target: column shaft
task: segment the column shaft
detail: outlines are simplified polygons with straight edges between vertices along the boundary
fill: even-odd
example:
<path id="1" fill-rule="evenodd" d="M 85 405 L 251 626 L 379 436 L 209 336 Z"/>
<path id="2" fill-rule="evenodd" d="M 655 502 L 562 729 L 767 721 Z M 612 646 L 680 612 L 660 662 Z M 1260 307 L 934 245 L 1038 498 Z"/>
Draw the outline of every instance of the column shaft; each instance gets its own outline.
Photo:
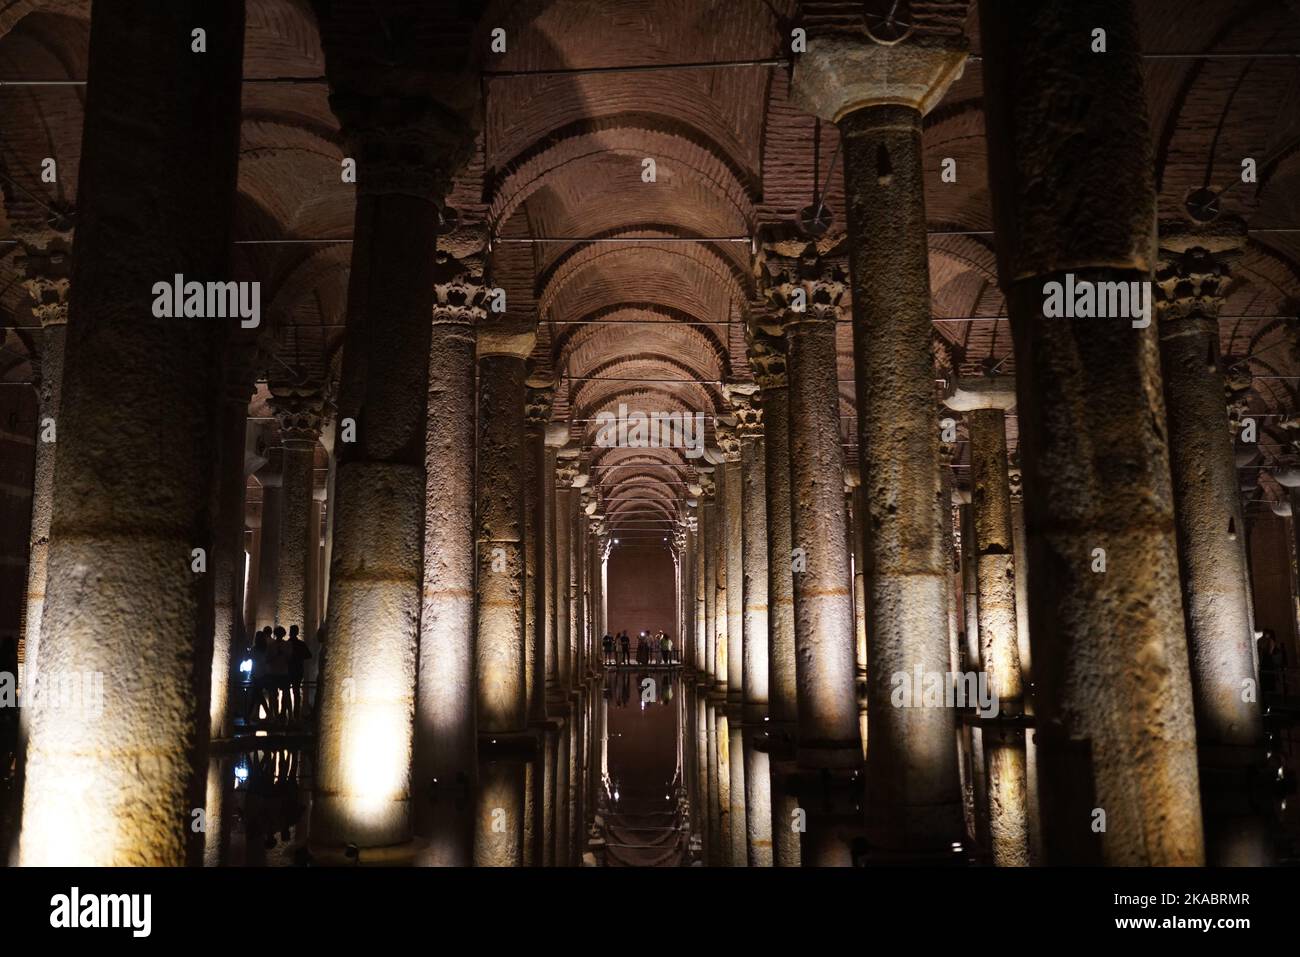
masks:
<path id="1" fill-rule="evenodd" d="M 205 802 L 214 579 L 194 566 L 196 547 L 210 556 L 222 346 L 236 320 L 154 316 L 152 288 L 178 275 L 214 282 L 228 279 L 239 134 L 244 5 L 177 2 L 95 6 L 91 15 L 88 83 L 79 182 L 80 205 L 65 356 L 44 606 L 36 670 L 40 678 L 30 719 L 19 861 L 21 865 L 175 866 L 202 861 L 203 834 L 191 831 L 192 810 Z M 208 30 L 209 52 L 196 59 L 185 41 L 196 22 Z M 125 668 L 143 655 L 148 667 Z"/>
<path id="2" fill-rule="evenodd" d="M 992 184 L 1001 280 L 1007 295 L 1016 355 L 1020 453 L 1025 492 L 1030 626 L 1036 673 L 1036 733 L 1045 863 L 1197 866 L 1203 858 L 1196 752 L 1158 349 L 1155 330 L 1129 319 L 1044 317 L 1053 289 L 1103 282 L 1141 283 L 1151 280 L 1155 194 L 1136 17 L 1130 0 L 1108 0 L 1090 7 L 1088 26 L 1106 31 L 1106 56 L 1077 56 L 1078 6 L 1061 0 L 1046 0 L 1030 9 L 980 8 Z M 1054 103 L 1075 103 L 1071 128 L 1061 127 Z M 1075 66 L 1066 74 L 1054 67 L 1067 60 Z"/>

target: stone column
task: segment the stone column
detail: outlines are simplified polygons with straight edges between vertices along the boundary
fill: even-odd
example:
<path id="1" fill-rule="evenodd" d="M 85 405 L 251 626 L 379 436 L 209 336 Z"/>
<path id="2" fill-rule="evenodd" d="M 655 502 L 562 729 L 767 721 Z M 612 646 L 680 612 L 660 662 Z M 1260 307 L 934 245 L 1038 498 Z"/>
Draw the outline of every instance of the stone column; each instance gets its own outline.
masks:
<path id="1" fill-rule="evenodd" d="M 38 415 L 33 472 L 32 511 L 29 539 L 28 570 L 24 635 L 20 642 L 20 657 L 24 662 L 24 683 L 34 681 L 45 598 L 54 492 L 54 469 L 62 386 L 68 312 L 70 255 L 58 250 L 41 251 L 29 250 L 23 258 L 24 285 L 33 303 L 31 311 L 42 327 L 39 363 L 32 363 L 37 379 Z M 32 711 L 25 705 L 19 711 L 19 719 L 25 736 Z"/>
<path id="2" fill-rule="evenodd" d="M 859 734 L 864 760 L 867 750 L 868 721 L 867 676 L 867 627 L 865 558 L 863 517 L 866 513 L 866 500 L 861 485 L 859 469 L 855 463 L 846 463 L 844 479 L 846 510 L 846 522 L 853 559 L 853 575 L 852 579 L 855 643 L 855 691 L 857 701 Z"/>
<path id="3" fill-rule="evenodd" d="M 554 488 L 553 472 L 547 470 L 551 457 L 545 442 L 554 395 L 554 381 L 530 381 L 525 406 L 525 512 L 526 550 L 529 590 L 527 605 L 529 630 L 527 643 L 528 689 L 528 714 L 531 722 L 540 723 L 546 719 L 546 657 L 548 620 L 546 567 L 547 535 L 546 488 Z"/>
<path id="4" fill-rule="evenodd" d="M 480 328 L 478 343 L 479 368 L 478 531 L 478 597 L 477 650 L 478 714 L 480 735 L 519 733 L 526 727 L 526 695 L 523 541 L 523 465 L 526 362 L 535 344 L 535 332 L 500 334 Z"/>
<path id="5" fill-rule="evenodd" d="M 761 249 L 760 269 L 765 279 L 767 296 L 776 308 L 785 331 L 789 382 L 789 447 L 798 722 L 798 760 L 804 767 L 852 767 L 861 763 L 854 675 L 854 633 L 846 523 L 843 499 L 843 452 L 840 438 L 835 329 L 846 285 L 844 271 L 803 238 L 775 235 Z"/>
<path id="6" fill-rule="evenodd" d="M 733 385 L 725 388 L 738 420 L 737 432 L 741 445 L 743 544 L 743 703 L 742 720 L 748 864 L 752 866 L 773 866 L 770 767 L 767 751 L 755 745 L 766 735 L 769 692 L 769 654 L 767 498 L 762 409 L 755 398 L 760 386 L 756 383 L 744 387 Z"/>
<path id="7" fill-rule="evenodd" d="M 966 15 L 965 2 L 936 3 L 913 15 L 914 36 L 893 46 L 879 43 L 856 27 L 810 21 L 808 50 L 796 63 L 792 96 L 839 127 L 843 145 L 852 300 L 861 479 L 868 509 L 863 521 L 869 578 L 868 685 L 872 725 L 867 780 L 868 842 L 881 853 L 950 854 L 951 843 L 961 838 L 960 793 L 952 708 L 883 707 L 893 691 L 895 674 L 946 673 L 949 655 L 945 561 L 941 551 L 939 470 L 926 220 L 923 189 L 922 120 L 963 68 L 965 40 L 951 31 L 951 18 Z"/>
<path id="8" fill-rule="evenodd" d="M 750 329 L 749 365 L 761 390 L 763 414 L 769 616 L 767 753 L 769 761 L 772 851 L 773 865 L 794 868 L 800 865 L 800 833 L 793 828 L 793 817 L 798 807 L 798 798 L 785 784 L 794 763 L 798 692 L 796 676 L 793 580 L 791 569 L 791 530 L 789 394 L 784 340 L 779 336 L 780 325 Z"/>
<path id="9" fill-rule="evenodd" d="M 309 636 L 306 632 L 309 609 L 308 570 L 316 549 L 310 515 L 314 486 L 315 449 L 322 422 L 322 397 L 317 390 L 271 387 L 271 407 L 277 423 L 282 447 L 282 469 L 275 623 L 287 629 L 297 624 L 305 641 Z"/>
<path id="10" fill-rule="evenodd" d="M 981 671 L 980 679 L 986 681 L 990 704 L 997 703 L 997 716 L 980 713 L 988 795 L 988 817 L 993 863 L 998 866 L 1028 866 L 1026 754 L 1023 723 L 1024 695 L 1019 658 L 1015 586 L 1016 574 L 1009 488 L 1005 412 L 1015 405 L 1014 383 L 1009 380 L 985 379 L 957 382 L 946 402 L 949 408 L 966 414 L 969 429 L 975 560 L 977 576 Z"/>
<path id="11" fill-rule="evenodd" d="M 725 486 L 725 538 L 727 601 L 727 634 L 726 671 L 728 705 L 739 707 L 743 697 L 743 645 L 745 602 L 744 581 L 744 512 L 742 466 L 742 444 L 734 424 L 729 424 L 719 431 L 719 443 L 725 455 L 724 474 Z"/>
<path id="12" fill-rule="evenodd" d="M 245 458 L 248 406 L 254 390 L 251 357 L 241 353 L 228 356 L 219 420 L 220 440 L 218 456 L 219 472 L 216 506 L 216 528 L 212 561 L 214 580 L 214 634 L 210 678 L 209 726 L 211 738 L 225 738 L 231 734 L 229 700 L 230 685 L 235 676 L 233 658 L 247 646 L 243 620 L 244 573 L 245 569 L 244 530 L 246 481 Z"/>
<path id="13" fill-rule="evenodd" d="M 1046 0 L 1029 8 L 980 7 L 990 166 L 1000 270 L 1015 340 L 1020 456 L 1026 495 L 1027 573 L 1036 682 L 1036 731 L 1045 864 L 1200 865 L 1203 855 L 1195 733 L 1178 569 L 1174 510 L 1156 329 L 1138 314 L 1116 319 L 1048 317 L 1063 290 L 1102 282 L 1145 283 L 1151 279 L 1156 199 L 1136 18 L 1131 0 L 1109 0 L 1090 9 L 1086 29 L 1106 31 L 1106 55 L 1080 55 L 1078 4 Z M 1071 102 L 1071 123 L 1061 125 L 1058 105 Z M 1105 831 L 1079 822 L 1100 822 L 1104 813 Z"/>
<path id="14" fill-rule="evenodd" d="M 1263 768 L 1263 734 L 1258 696 L 1242 693 L 1257 673 L 1246 553 L 1239 543 L 1245 532 L 1232 437 L 1226 409 L 1226 387 L 1220 363 L 1219 313 L 1223 303 L 1230 261 L 1246 240 L 1246 223 L 1234 217 L 1225 217 L 1203 227 L 1175 221 L 1160 226 L 1161 257 L 1155 284 L 1177 531 L 1179 566 L 1186 623 L 1196 727 L 1207 864 L 1219 866 L 1261 866 L 1272 861 L 1269 809 L 1252 804 L 1251 781 Z"/>
<path id="15" fill-rule="evenodd" d="M 262 491 L 261 521 L 259 543 L 258 584 L 255 603 L 254 630 L 259 632 L 264 626 L 276 624 L 279 565 L 282 518 L 282 474 L 280 470 L 283 461 L 282 448 L 268 449 L 268 460 L 257 475 Z"/>
<path id="16" fill-rule="evenodd" d="M 96 6 L 92 17 L 76 243 L 57 429 L 52 519 L 36 672 L 40 677 L 29 726 L 19 863 L 25 866 L 177 866 L 202 862 L 203 834 L 191 830 L 191 811 L 205 801 L 214 578 L 197 564 L 196 548 L 211 554 L 222 345 L 239 319 L 154 315 L 155 283 L 229 280 L 239 134 L 244 5 L 178 1 Z M 187 40 L 195 23 L 203 23 L 210 45 L 199 67 Z M 148 667 L 122 667 L 143 657 Z"/>
<path id="17" fill-rule="evenodd" d="M 702 489 L 702 505 L 704 533 L 704 569 L 705 637 L 702 669 L 707 684 L 712 685 L 716 680 L 716 622 L 717 608 L 716 595 L 718 524 L 717 488 L 711 468 L 707 471 L 701 470 L 700 481 Z"/>
<path id="18" fill-rule="evenodd" d="M 547 697 L 554 698 L 559 692 L 559 662 L 557 638 L 556 599 L 557 584 L 556 519 L 557 509 L 556 476 L 559 450 L 568 442 L 569 434 L 568 424 L 556 423 L 548 428 L 546 435 L 546 460 L 543 474 L 544 514 L 543 544 L 544 562 L 544 593 L 542 597 L 545 619 L 545 685 Z"/>
<path id="19" fill-rule="evenodd" d="M 578 473 L 577 451 L 572 449 L 559 451 L 555 479 L 556 494 L 555 545 L 556 560 L 555 619 L 559 685 L 566 695 L 573 682 L 573 664 L 569 639 L 569 586 L 572 549 L 571 536 L 575 514 L 575 493 L 572 487 Z"/>
<path id="20" fill-rule="evenodd" d="M 483 320 L 485 297 L 481 230 L 445 237 L 435 257 L 426 408 L 423 591 L 421 607 L 413 773 L 415 781 L 414 830 L 419 840 L 417 864 L 436 866 L 468 866 L 472 860 L 472 791 L 477 772 L 475 693 L 475 532 L 474 528 L 476 432 L 474 415 L 476 358 L 475 326 Z"/>

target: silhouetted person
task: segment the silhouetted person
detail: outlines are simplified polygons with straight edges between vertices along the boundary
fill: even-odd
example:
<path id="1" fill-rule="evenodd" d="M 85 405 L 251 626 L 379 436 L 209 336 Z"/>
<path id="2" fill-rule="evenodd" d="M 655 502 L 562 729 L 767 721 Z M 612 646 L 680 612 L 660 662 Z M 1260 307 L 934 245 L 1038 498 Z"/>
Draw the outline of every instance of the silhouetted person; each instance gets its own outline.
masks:
<path id="1" fill-rule="evenodd" d="M 267 669 L 271 682 L 272 718 L 278 720 L 287 717 L 287 702 L 290 684 L 289 679 L 289 647 L 284 626 L 276 626 L 274 630 L 274 641 L 270 643 L 267 653 Z"/>
<path id="2" fill-rule="evenodd" d="M 621 655 L 621 659 L 620 663 L 625 665 L 630 663 L 630 639 L 627 633 L 626 628 L 619 634 L 619 640 Z"/>
<path id="3" fill-rule="evenodd" d="M 668 665 L 672 665 L 672 640 L 662 629 L 659 634 L 659 644 L 661 663 Z"/>
<path id="4" fill-rule="evenodd" d="M 602 638 L 603 661 L 607 665 L 614 661 L 614 637 L 606 632 Z"/>
<path id="5" fill-rule="evenodd" d="M 267 695 L 271 688 L 270 679 L 267 666 L 268 642 L 271 630 L 269 626 L 256 633 L 250 656 L 251 665 L 250 674 L 250 689 L 249 702 L 245 717 L 245 721 L 256 720 L 259 716 L 260 708 L 265 707 L 269 717 L 271 711 Z"/>
<path id="6" fill-rule="evenodd" d="M 1285 649 L 1277 640 L 1273 629 L 1264 629 L 1257 644 L 1259 655 L 1259 663 L 1261 682 L 1261 691 L 1263 696 L 1276 696 L 1282 694 L 1284 689 L 1284 672 L 1287 665 Z"/>
<path id="7" fill-rule="evenodd" d="M 288 649 L 289 711 L 291 720 L 300 720 L 303 708 L 303 688 L 305 661 L 312 657 L 311 651 L 304 640 L 300 639 L 298 625 L 291 625 L 289 634 Z"/>

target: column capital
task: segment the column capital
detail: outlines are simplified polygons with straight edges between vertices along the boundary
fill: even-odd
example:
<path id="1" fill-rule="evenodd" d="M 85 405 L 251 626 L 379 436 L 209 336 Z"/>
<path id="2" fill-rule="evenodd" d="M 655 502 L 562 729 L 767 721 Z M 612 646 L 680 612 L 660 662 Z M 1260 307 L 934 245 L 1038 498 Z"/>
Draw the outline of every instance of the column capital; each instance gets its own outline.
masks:
<path id="1" fill-rule="evenodd" d="M 477 360 L 497 356 L 525 359 L 531 355 L 536 343 L 536 329 L 524 329 L 517 326 L 503 326 L 497 327 L 480 325 L 476 327 Z"/>
<path id="2" fill-rule="evenodd" d="M 738 433 L 738 421 L 727 421 L 720 417 L 715 428 L 715 432 L 718 444 L 722 451 L 726 462 L 739 462 L 741 458 L 741 439 Z M 739 419 L 735 416 L 729 416 L 725 419 Z"/>
<path id="3" fill-rule="evenodd" d="M 731 381 L 723 384 L 723 393 L 736 419 L 735 433 L 739 440 L 744 440 L 761 438 L 763 434 L 762 409 L 758 399 L 759 386 L 757 382 Z"/>
<path id="4" fill-rule="evenodd" d="M 1160 225 L 1158 257 L 1154 285 L 1156 306 L 1160 319 L 1166 321 L 1196 316 L 1214 317 L 1219 313 L 1230 278 L 1230 265 L 1238 257 L 1246 242 L 1247 230 L 1246 223 L 1237 216 L 1224 216 L 1206 224 L 1196 224 L 1181 220 L 1166 221 Z"/>
<path id="5" fill-rule="evenodd" d="M 1010 376 L 1003 377 L 967 378 L 953 380 L 950 386 L 949 393 L 943 400 L 946 407 L 953 411 L 961 413 L 983 410 L 1008 410 L 1016 406 L 1016 395 L 1014 381 Z"/>
<path id="6" fill-rule="evenodd" d="M 715 500 L 717 491 L 715 478 L 711 472 L 705 472 L 701 471 L 699 478 L 699 484 L 701 488 L 701 494 L 706 501 L 710 501 Z"/>
<path id="7" fill-rule="evenodd" d="M 747 341 L 748 361 L 756 382 L 763 391 L 788 387 L 787 361 L 784 339 L 770 334 L 752 325 L 747 330 Z"/>
<path id="8" fill-rule="evenodd" d="M 577 458 L 562 458 L 557 461 L 555 472 L 555 481 L 557 489 L 566 491 L 572 489 L 579 472 L 579 463 Z"/>
<path id="9" fill-rule="evenodd" d="M 270 398 L 270 406 L 279 430 L 282 444 L 287 449 L 310 449 L 314 447 L 320 435 L 324 419 L 324 397 L 320 391 L 312 387 L 290 387 L 272 386 Z"/>
<path id="10" fill-rule="evenodd" d="M 373 94 L 361 92 L 337 92 L 330 95 L 330 106 L 340 121 L 343 134 L 357 164 L 357 191 L 362 195 L 405 194 L 430 201 L 441 206 L 452 185 L 453 178 L 473 153 L 476 133 L 467 116 L 427 96 Z"/>
<path id="11" fill-rule="evenodd" d="M 802 24 L 807 32 L 807 49 L 796 55 L 790 99 L 809 112 L 836 123 L 857 110 L 875 106 L 905 106 L 927 114 L 962 74 L 970 45 L 962 29 L 969 4 L 964 0 L 942 0 L 916 5 L 891 0 L 883 3 L 807 2 L 802 5 Z"/>
<path id="12" fill-rule="evenodd" d="M 754 263 L 762 291 L 777 312 L 772 321 L 785 332 L 793 325 L 806 322 L 835 322 L 841 317 L 850 278 L 843 262 L 828 254 L 827 243 L 821 244 L 790 229 L 770 231 L 761 244 Z"/>
<path id="13" fill-rule="evenodd" d="M 555 384 L 554 380 L 541 380 L 530 377 L 526 386 L 526 393 L 524 413 L 526 430 L 535 437 L 542 437 L 549 423 L 554 400 Z"/>
<path id="14" fill-rule="evenodd" d="M 485 317 L 485 259 L 481 249 L 486 238 L 478 237 L 477 249 L 473 237 L 467 241 L 468 250 L 448 249 L 440 238 L 435 256 L 432 319 L 434 325 L 464 325 L 481 323 Z"/>
<path id="15" fill-rule="evenodd" d="M 15 261 L 24 276 L 22 284 L 32 301 L 32 313 L 44 328 L 66 325 L 68 317 L 68 295 L 70 287 L 71 256 L 61 248 L 43 248 L 24 242 L 22 254 Z"/>

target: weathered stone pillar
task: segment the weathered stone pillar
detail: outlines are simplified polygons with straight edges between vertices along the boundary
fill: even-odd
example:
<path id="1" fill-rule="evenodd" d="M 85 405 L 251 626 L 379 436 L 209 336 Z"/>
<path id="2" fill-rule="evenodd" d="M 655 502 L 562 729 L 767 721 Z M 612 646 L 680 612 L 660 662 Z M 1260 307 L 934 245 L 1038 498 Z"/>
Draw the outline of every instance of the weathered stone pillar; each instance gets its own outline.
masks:
<path id="1" fill-rule="evenodd" d="M 528 713 L 531 722 L 540 723 L 546 719 L 546 656 L 548 619 L 546 566 L 547 534 L 546 488 L 554 488 L 553 472 L 547 469 L 550 461 L 545 438 L 554 396 L 554 382 L 542 382 L 529 382 L 525 407 L 526 460 L 524 469 L 526 554 L 529 590 L 527 605 L 528 619 L 527 661 Z"/>
<path id="2" fill-rule="evenodd" d="M 702 506 L 704 533 L 704 569 L 705 637 L 702 670 L 710 687 L 717 679 L 716 625 L 717 607 L 717 592 L 716 587 L 719 528 L 718 517 L 717 487 L 711 467 L 707 471 L 701 468 L 700 481 L 702 489 Z"/>
<path id="3" fill-rule="evenodd" d="M 1076 3 L 1048 0 L 1027 8 L 980 7 L 988 142 L 1000 271 L 1015 340 L 1020 455 L 1026 493 L 1027 572 L 1036 681 L 1036 731 L 1045 864 L 1199 865 L 1203 854 L 1195 733 L 1178 569 L 1174 511 L 1156 330 L 1133 310 L 1124 318 L 1071 318 L 1045 314 L 1066 287 L 1095 289 L 1098 282 L 1145 283 L 1151 279 L 1156 197 L 1136 19 L 1130 0 L 1091 4 L 1085 24 Z M 1107 53 L 1079 55 L 1079 36 L 1096 29 L 1106 32 Z M 1060 124 L 1059 103 L 1071 102 L 1071 123 Z M 1103 813 L 1106 830 L 1080 823 L 1100 821 Z"/>
<path id="4" fill-rule="evenodd" d="M 282 447 L 281 496 L 275 621 L 286 629 L 297 624 L 305 641 L 309 636 L 306 631 L 309 614 L 309 563 L 313 561 L 316 548 L 310 516 L 314 485 L 315 446 L 321 429 L 323 408 L 320 392 L 312 389 L 271 388 L 271 407 L 277 423 Z"/>
<path id="5" fill-rule="evenodd" d="M 268 460 L 257 474 L 262 496 L 259 544 L 258 581 L 254 607 L 254 631 L 276 623 L 280 544 L 282 520 L 282 475 L 279 469 L 282 462 L 282 448 L 268 449 Z"/>
<path id="6" fill-rule="evenodd" d="M 445 237 L 435 257 L 426 408 L 423 577 L 414 746 L 414 829 L 419 841 L 416 863 L 433 866 L 468 866 L 472 861 L 473 788 L 477 773 L 475 681 L 475 483 L 476 430 L 474 416 L 476 357 L 475 327 L 484 318 L 483 232 L 468 230 Z"/>
<path id="7" fill-rule="evenodd" d="M 745 856 L 742 830 L 738 836 L 731 819 L 737 806 L 732 797 L 732 786 L 736 779 L 732 769 L 733 760 L 731 730 L 725 700 L 719 699 L 715 706 L 716 744 L 718 768 L 718 807 L 719 819 L 718 838 L 720 866 L 744 866 Z M 739 844 L 739 860 L 737 854 Z"/>
<path id="8" fill-rule="evenodd" d="M 1222 866 L 1261 866 L 1272 859 L 1267 806 L 1255 806 L 1252 791 L 1262 792 L 1263 736 L 1258 695 L 1243 693 L 1255 680 L 1255 655 L 1248 569 L 1240 540 L 1245 533 L 1232 437 L 1226 409 L 1226 386 L 1220 366 L 1219 313 L 1223 303 L 1230 259 L 1246 240 L 1245 222 L 1228 216 L 1202 227 L 1174 221 L 1160 226 L 1161 257 L 1155 283 L 1179 557 L 1195 716 L 1207 864 Z"/>
<path id="9" fill-rule="evenodd" d="M 707 759 L 708 764 L 707 773 L 708 782 L 707 799 L 708 831 L 709 841 L 707 847 L 709 866 L 721 866 L 724 862 L 724 848 L 729 847 L 729 832 L 724 831 L 722 825 L 722 807 L 717 718 L 717 706 L 710 696 L 701 695 L 705 700 L 705 719 Z"/>
<path id="10" fill-rule="evenodd" d="M 843 455 L 839 426 L 839 398 L 836 367 L 835 326 L 845 288 L 845 273 L 806 239 L 777 235 L 764 244 L 760 264 L 769 297 L 785 330 L 789 384 L 789 448 L 798 717 L 798 760 L 805 767 L 852 767 L 861 763 L 854 675 L 854 635 L 846 520 L 843 499 Z"/>
<path id="11" fill-rule="evenodd" d="M 771 780 L 768 753 L 755 745 L 766 733 L 769 686 L 768 547 L 766 504 L 767 499 L 762 410 L 756 399 L 758 384 L 730 384 L 723 388 L 737 418 L 736 432 L 741 448 L 741 490 L 743 605 L 742 677 L 743 693 L 739 729 L 742 733 L 743 774 L 747 864 L 751 866 L 772 866 Z"/>
<path id="12" fill-rule="evenodd" d="M 725 541 L 727 596 L 727 624 L 726 679 L 728 704 L 737 708 L 743 699 L 743 644 L 745 603 L 744 590 L 744 559 L 743 544 L 744 530 L 742 460 L 742 450 L 733 415 L 725 427 L 719 429 L 718 440 L 725 457 L 723 472 L 725 484 Z M 738 711 L 734 723 L 738 724 Z"/>
<path id="13" fill-rule="evenodd" d="M 32 510 L 29 540 L 25 627 L 20 643 L 19 658 L 24 662 L 23 681 L 28 682 L 34 678 L 46 592 L 51 523 L 53 511 L 55 454 L 61 398 L 68 312 L 70 256 L 61 250 L 28 250 L 21 264 L 25 275 L 24 285 L 33 302 L 32 311 L 42 328 L 39 362 L 32 364 L 37 377 L 38 416 L 33 473 Z M 25 705 L 19 711 L 19 719 L 25 736 L 32 710 Z"/>
<path id="14" fill-rule="evenodd" d="M 579 468 L 576 449 L 563 449 L 559 452 L 555 476 L 556 498 L 555 532 L 556 584 L 554 595 L 559 686 L 566 695 L 573 682 L 573 664 L 569 636 L 570 630 L 569 613 L 570 607 L 569 588 L 572 550 L 571 537 L 575 515 L 575 493 L 573 487 Z"/>
<path id="15" fill-rule="evenodd" d="M 993 863 L 998 866 L 1028 866 L 1027 785 L 1024 727 L 1018 720 L 1024 713 L 1024 695 L 1019 658 L 1015 600 L 1016 560 L 1014 556 L 1009 488 L 1005 412 L 1015 405 L 1014 384 L 1009 380 L 984 379 L 958 382 L 945 403 L 952 409 L 966 414 L 970 439 L 971 477 L 977 575 L 981 678 L 986 681 L 991 703 L 997 703 L 997 716 L 980 715 L 988 794 L 988 819 Z"/>
<path id="16" fill-rule="evenodd" d="M 174 1 L 97 6 L 92 10 L 76 246 L 57 430 L 53 503 L 35 699 L 31 704 L 19 861 L 20 865 L 173 866 L 201 863 L 204 840 L 189 825 L 205 798 L 214 577 L 196 566 L 195 548 L 211 554 L 222 345 L 238 319 L 155 315 L 155 283 L 228 281 L 239 135 L 244 5 Z M 189 34 L 196 22 L 207 30 L 208 52 L 199 58 L 190 51 Z M 142 642 L 166 642 L 166 654 L 147 654 L 147 668 L 123 667 L 142 658 Z"/>
<path id="17" fill-rule="evenodd" d="M 214 635 L 210 677 L 209 727 L 211 738 L 225 738 L 231 734 L 229 699 L 231 681 L 235 676 L 233 657 L 243 651 L 246 645 L 243 617 L 244 574 L 245 570 L 244 533 L 246 475 L 245 458 L 248 405 L 254 391 L 252 365 L 247 355 L 240 354 L 228 357 L 218 423 L 220 433 L 218 459 L 219 473 L 217 493 L 214 547 L 211 565 L 214 577 Z"/>
<path id="18" fill-rule="evenodd" d="M 890 46 L 877 42 L 861 28 L 810 21 L 808 50 L 796 62 L 792 95 L 817 114 L 838 124 L 843 143 L 858 415 L 859 463 L 868 512 L 863 517 L 868 580 L 868 695 L 872 722 L 867 779 L 867 841 L 883 853 L 946 854 L 961 835 L 960 793 L 952 708 L 888 707 L 896 674 L 945 674 L 948 664 L 946 565 L 941 551 L 939 470 L 926 221 L 923 184 L 922 119 L 961 72 L 965 57 L 965 38 L 951 27 L 966 14 L 964 2 L 934 4 L 912 14 L 914 37 Z"/>
<path id="19" fill-rule="evenodd" d="M 557 503 L 556 482 L 559 450 L 568 442 L 569 432 L 567 424 L 556 423 L 548 427 L 545 438 L 545 467 L 543 472 L 544 516 L 543 522 L 544 584 L 543 602 L 545 629 L 545 685 L 547 697 L 554 698 L 559 694 L 559 662 L 557 636 L 556 603 L 557 579 L 556 528 Z"/>
<path id="20" fill-rule="evenodd" d="M 526 363 L 536 341 L 534 332 L 499 333 L 480 327 L 478 342 L 479 372 L 478 533 L 477 686 L 480 735 L 518 733 L 526 727 L 525 590 L 523 558 L 523 460 Z"/>
<path id="21" fill-rule="evenodd" d="M 799 805 L 796 795 L 786 787 L 786 778 L 794 763 L 798 692 L 795 653 L 795 624 L 791 554 L 791 530 L 789 393 L 784 340 L 778 336 L 780 326 L 751 329 L 749 348 L 749 365 L 761 390 L 763 415 L 769 610 L 767 755 L 769 760 L 772 854 L 775 866 L 796 867 L 800 865 L 800 839 L 792 819 Z"/>

